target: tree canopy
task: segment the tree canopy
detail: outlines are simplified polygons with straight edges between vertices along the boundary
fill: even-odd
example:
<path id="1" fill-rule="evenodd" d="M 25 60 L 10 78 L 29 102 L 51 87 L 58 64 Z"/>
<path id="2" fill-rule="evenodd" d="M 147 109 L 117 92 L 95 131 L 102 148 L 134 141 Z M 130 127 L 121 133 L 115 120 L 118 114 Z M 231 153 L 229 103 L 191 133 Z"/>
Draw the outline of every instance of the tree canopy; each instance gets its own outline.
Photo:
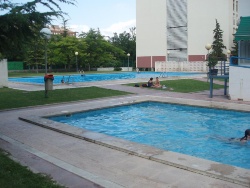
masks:
<path id="1" fill-rule="evenodd" d="M 126 61 L 127 57 L 127 53 L 130 53 L 131 63 L 135 60 L 136 41 L 135 28 L 131 28 L 129 33 L 124 32 L 120 34 L 114 33 L 114 37 L 109 37 L 109 41 L 103 36 L 99 30 L 91 29 L 87 32 L 81 33 L 77 38 L 74 36 L 69 36 L 67 33 L 67 20 L 62 16 L 67 15 L 61 9 L 57 3 L 60 2 L 74 5 L 75 0 L 35 0 L 24 3 L 12 3 L 11 0 L 0 0 L 0 10 L 2 10 L 6 13 L 0 16 L 0 57 L 8 58 L 8 60 L 23 61 L 29 68 L 36 67 L 37 71 L 45 66 L 45 45 L 48 53 L 48 64 L 49 68 L 60 68 L 71 69 L 78 65 L 77 68 L 90 70 L 91 68 L 102 67 L 118 67 L 122 66 L 122 62 Z M 60 35 L 52 35 L 51 39 L 45 44 L 45 40 L 41 38 L 40 30 L 51 23 L 53 17 L 62 17 L 64 32 Z M 36 11 L 38 4 L 45 6 L 47 11 L 43 12 Z M 78 55 L 74 54 L 78 51 Z"/>
<path id="2" fill-rule="evenodd" d="M 22 45 L 30 41 L 36 37 L 39 33 L 40 29 L 49 23 L 50 23 L 53 17 L 63 16 L 65 14 L 61 9 L 57 2 L 65 3 L 69 4 L 74 5 L 75 0 L 35 0 L 24 3 L 12 3 L 11 0 L 0 0 L 0 10 L 6 13 L 0 16 L 0 53 L 5 56 L 11 52 L 14 53 L 21 50 Z M 39 4 L 46 7 L 48 11 L 42 12 L 37 11 L 37 7 Z"/>

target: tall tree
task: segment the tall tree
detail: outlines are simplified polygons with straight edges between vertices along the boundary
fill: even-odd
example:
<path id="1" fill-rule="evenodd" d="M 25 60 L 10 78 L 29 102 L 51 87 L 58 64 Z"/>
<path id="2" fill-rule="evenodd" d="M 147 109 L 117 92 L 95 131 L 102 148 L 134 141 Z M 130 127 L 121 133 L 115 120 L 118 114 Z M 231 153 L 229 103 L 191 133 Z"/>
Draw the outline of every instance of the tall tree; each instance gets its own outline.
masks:
<path id="1" fill-rule="evenodd" d="M 238 56 L 238 42 L 234 40 L 234 42 L 233 40 L 234 46 L 232 47 L 231 54 L 233 56 Z"/>
<path id="2" fill-rule="evenodd" d="M 223 49 L 226 49 L 226 47 L 223 43 L 223 32 L 220 27 L 220 25 L 217 20 L 216 18 L 216 27 L 213 31 L 214 35 L 214 40 L 212 44 L 212 50 L 211 55 L 219 60 L 225 60 L 226 56 L 223 52 Z"/>
<path id="3" fill-rule="evenodd" d="M 24 58 L 23 60 L 28 67 L 32 69 L 36 68 L 37 73 L 38 73 L 38 69 L 42 67 L 40 66 L 44 66 L 44 40 L 41 39 L 43 38 L 37 37 L 30 43 L 32 45 L 28 45 L 23 49 L 22 49 L 24 53 Z"/>
<path id="4" fill-rule="evenodd" d="M 79 37 L 84 39 L 87 44 L 87 47 L 86 52 L 87 56 L 85 60 L 84 59 L 85 63 L 86 66 L 87 64 L 90 71 L 90 67 L 97 67 L 101 66 L 105 67 L 112 66 L 117 66 L 118 60 L 117 62 L 117 57 L 119 57 L 123 54 L 124 54 L 123 50 L 111 44 L 103 38 L 105 37 L 101 35 L 101 34 L 99 30 L 90 29 L 88 32 L 80 34 Z"/>
<path id="5" fill-rule="evenodd" d="M 116 33 L 114 33 L 114 36 L 110 38 L 110 42 L 115 46 L 123 50 L 124 51 L 124 55 L 120 56 L 120 58 L 121 60 L 127 57 L 126 54 L 129 53 L 132 60 L 135 60 L 136 58 L 136 28 L 134 27 L 132 28 L 130 28 L 130 32 L 128 34 L 125 30 L 124 32 L 119 34 L 119 35 Z"/>
<path id="6" fill-rule="evenodd" d="M 56 38 L 52 39 L 51 44 L 50 42 L 49 46 L 51 50 L 49 57 L 49 65 L 56 65 L 60 67 L 62 65 L 64 65 L 65 68 L 69 68 L 77 66 L 74 64 L 76 63 L 75 58 L 75 52 L 78 52 L 78 60 L 82 59 L 81 58 L 86 56 L 86 50 L 87 46 L 86 42 L 82 39 L 79 39 L 75 37 L 69 36 L 65 37 L 61 36 L 56 36 Z M 79 63 L 80 65 L 80 60 Z"/>
<path id="7" fill-rule="evenodd" d="M 26 3 L 16 3 L 18 4 L 13 3 L 9 0 L 0 0 L 0 10 L 7 12 L 0 16 L 0 53 L 6 56 L 9 51 L 15 52 L 20 50 L 23 45 L 35 38 L 38 34 L 41 28 L 50 22 L 53 17 L 63 16 L 64 13 L 56 1 L 60 2 L 74 5 L 75 0 L 36 0 L 30 1 Z M 39 4 L 46 7 L 49 11 L 41 13 L 37 11 L 37 7 Z"/>

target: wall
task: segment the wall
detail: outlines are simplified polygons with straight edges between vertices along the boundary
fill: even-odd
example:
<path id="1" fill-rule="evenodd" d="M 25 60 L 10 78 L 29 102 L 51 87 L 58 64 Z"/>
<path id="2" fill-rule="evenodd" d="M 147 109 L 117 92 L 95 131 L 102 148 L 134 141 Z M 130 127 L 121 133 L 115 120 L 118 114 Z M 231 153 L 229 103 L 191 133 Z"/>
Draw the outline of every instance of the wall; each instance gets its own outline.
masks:
<path id="1" fill-rule="evenodd" d="M 250 77 L 250 67 L 231 66 L 230 65 L 229 88 L 229 93 L 231 100 L 237 100 L 250 101 L 250 87 L 249 83 Z"/>
<path id="2" fill-rule="evenodd" d="M 137 60 L 137 65 L 143 62 L 143 58 L 139 57 L 149 57 L 151 61 L 152 57 L 166 56 L 166 4 L 166 0 L 159 0 L 155 1 L 151 0 L 136 0 L 136 50 Z M 138 66 L 141 67 L 143 66 Z"/>
<path id="3" fill-rule="evenodd" d="M 187 30 L 188 25 L 187 14 L 187 0 L 168 0 L 167 3 L 167 20 L 166 31 L 167 37 L 166 35 L 167 45 L 167 51 L 170 52 L 171 60 L 174 61 L 187 61 L 187 56 L 188 58 L 187 51 L 187 43 L 188 39 Z"/>
<path id="4" fill-rule="evenodd" d="M 213 32 L 216 26 L 216 18 L 220 26 L 220 27 L 223 32 L 223 42 L 227 49 L 231 49 L 233 45 L 233 0 L 188 0 L 188 55 L 204 55 L 208 53 L 204 46 L 208 43 L 212 44 L 214 35 Z M 227 50 L 224 50 L 225 55 Z"/>
<path id="5" fill-rule="evenodd" d="M 205 44 L 213 42 L 213 30 L 215 29 L 216 23 L 215 19 L 217 19 L 223 32 L 223 43 L 228 48 L 224 50 L 224 53 L 233 46 L 233 32 L 236 27 L 236 22 L 233 18 L 238 16 L 238 13 L 233 10 L 233 0 L 179 0 L 176 4 L 186 1 L 187 3 L 187 53 L 188 61 L 192 60 L 197 61 L 204 61 L 207 51 L 205 48 Z M 137 41 L 136 45 L 137 59 L 137 67 L 146 67 L 150 68 L 149 66 L 153 67 L 152 57 L 156 56 L 160 57 L 167 56 L 167 38 L 169 33 L 167 31 L 167 0 L 136 0 L 136 17 Z M 171 61 L 175 60 L 174 51 L 170 51 L 169 57 L 165 58 Z M 176 36 L 177 45 L 172 47 L 185 47 L 185 45 L 179 45 L 178 37 L 180 38 L 184 36 Z M 147 58 L 150 62 L 147 61 L 143 62 Z M 176 1 L 171 0 L 172 3 Z M 182 58 L 179 54 L 178 57 Z M 172 52 L 172 59 L 171 56 L 171 52 Z"/>
<path id="6" fill-rule="evenodd" d="M 105 68 L 97 68 L 97 71 L 114 71 L 114 67 L 107 67 Z M 120 67 L 123 69 L 120 71 L 125 71 L 123 72 L 127 71 L 131 71 L 134 69 L 131 67 L 127 68 L 129 67 Z"/>
<path id="7" fill-rule="evenodd" d="M 0 88 L 3 87 L 8 87 L 8 72 L 7 59 L 3 59 L 5 60 L 1 60 L 0 63 Z"/>
<path id="8" fill-rule="evenodd" d="M 189 62 L 183 61 L 185 62 L 167 61 L 169 62 L 156 62 L 155 67 L 155 71 L 158 72 L 179 72 L 183 71 L 190 72 L 202 72 L 207 73 L 208 71 L 208 67 L 206 66 L 206 62 L 202 61 L 203 62 Z"/>

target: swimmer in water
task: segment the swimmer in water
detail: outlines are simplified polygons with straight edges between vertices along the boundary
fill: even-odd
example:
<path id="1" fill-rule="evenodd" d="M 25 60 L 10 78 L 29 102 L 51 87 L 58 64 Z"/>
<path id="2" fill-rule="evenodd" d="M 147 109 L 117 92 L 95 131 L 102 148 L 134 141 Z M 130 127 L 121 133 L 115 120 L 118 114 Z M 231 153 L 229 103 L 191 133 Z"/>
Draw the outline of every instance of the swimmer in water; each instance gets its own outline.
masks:
<path id="1" fill-rule="evenodd" d="M 245 132 L 245 136 L 244 136 L 239 140 L 241 141 L 245 141 L 250 140 L 250 129 L 247 129 Z"/>

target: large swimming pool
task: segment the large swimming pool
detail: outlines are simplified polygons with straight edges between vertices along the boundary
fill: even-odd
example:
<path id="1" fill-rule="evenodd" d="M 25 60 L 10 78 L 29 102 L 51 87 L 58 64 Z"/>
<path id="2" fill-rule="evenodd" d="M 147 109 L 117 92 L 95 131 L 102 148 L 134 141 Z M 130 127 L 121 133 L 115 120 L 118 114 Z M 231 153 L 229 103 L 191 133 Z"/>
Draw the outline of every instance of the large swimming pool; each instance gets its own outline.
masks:
<path id="1" fill-rule="evenodd" d="M 82 74 L 66 75 L 54 75 L 54 79 L 53 84 L 57 84 L 61 83 L 61 80 L 64 79 L 64 82 L 70 82 L 68 83 L 79 82 L 92 82 L 97 81 L 116 80 L 131 79 L 140 78 L 144 78 L 147 80 L 151 77 L 160 77 L 162 73 L 158 72 L 142 72 L 138 73 L 134 72 L 122 72 L 120 73 L 108 73 L 92 74 L 80 75 Z M 44 84 L 44 77 L 40 76 L 41 77 L 31 77 L 13 78 L 9 78 L 9 81 L 14 82 L 34 83 L 35 84 Z M 202 73 L 184 72 L 169 72 L 164 74 L 165 77 L 184 76 L 195 76 L 202 75 Z"/>
<path id="2" fill-rule="evenodd" d="M 243 136 L 245 129 L 249 128 L 250 117 L 248 112 L 241 112 L 189 106 L 154 102 L 144 102 L 141 103 L 90 111 L 81 113 L 76 113 L 69 117 L 64 116 L 50 117 L 49 119 L 92 131 L 101 133 L 148 145 L 165 150 L 168 150 L 206 159 L 247 169 L 250 169 L 249 157 L 250 155 L 250 141 L 243 143 L 236 139 Z"/>

